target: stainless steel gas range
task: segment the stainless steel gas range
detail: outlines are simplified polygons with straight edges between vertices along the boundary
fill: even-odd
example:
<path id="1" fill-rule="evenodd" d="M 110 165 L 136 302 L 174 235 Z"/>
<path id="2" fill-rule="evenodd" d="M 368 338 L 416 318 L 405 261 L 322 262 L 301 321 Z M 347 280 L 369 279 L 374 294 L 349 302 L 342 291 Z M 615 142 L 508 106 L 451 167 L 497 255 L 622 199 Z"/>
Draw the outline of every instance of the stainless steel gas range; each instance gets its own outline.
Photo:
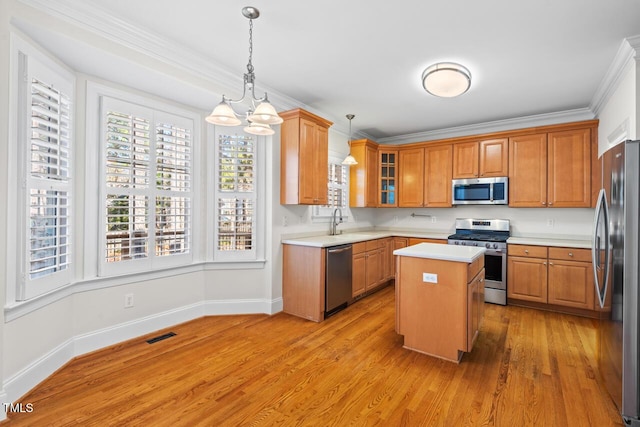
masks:
<path id="1" fill-rule="evenodd" d="M 486 248 L 485 257 L 485 302 L 506 305 L 507 297 L 507 246 L 506 242 L 510 235 L 510 225 L 509 220 L 497 219 L 455 219 L 456 233 L 448 237 L 448 244 L 468 246 L 481 246 Z"/>

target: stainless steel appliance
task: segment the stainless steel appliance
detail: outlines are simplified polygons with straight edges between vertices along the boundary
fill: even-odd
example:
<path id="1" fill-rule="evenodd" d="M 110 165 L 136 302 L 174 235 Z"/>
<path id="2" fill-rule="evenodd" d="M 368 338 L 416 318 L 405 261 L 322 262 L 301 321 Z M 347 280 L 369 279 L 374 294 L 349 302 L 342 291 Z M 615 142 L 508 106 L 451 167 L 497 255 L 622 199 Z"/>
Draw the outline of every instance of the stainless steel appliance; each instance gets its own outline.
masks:
<path id="1" fill-rule="evenodd" d="M 352 296 L 352 244 L 329 247 L 326 250 L 326 265 L 325 288 L 325 318 L 345 308 Z"/>
<path id="2" fill-rule="evenodd" d="M 607 151 L 603 156 L 603 187 L 599 195 L 595 216 L 592 248 L 595 284 L 601 312 L 598 330 L 598 367 L 605 386 L 616 404 L 626 425 L 640 426 L 639 339 L 639 293 L 638 289 L 639 263 L 638 245 L 640 234 L 638 222 L 640 191 L 640 141 L 627 141 Z"/>
<path id="3" fill-rule="evenodd" d="M 508 177 L 495 177 L 491 178 L 456 179 L 452 180 L 452 204 L 456 205 L 485 204 L 499 205 L 504 204 L 508 204 Z"/>
<path id="4" fill-rule="evenodd" d="M 448 237 L 448 244 L 468 246 L 482 246 L 486 248 L 485 257 L 485 302 L 506 305 L 507 297 L 506 289 L 507 273 L 507 240 L 510 235 L 510 220 L 494 219 L 455 219 L 456 233 Z"/>

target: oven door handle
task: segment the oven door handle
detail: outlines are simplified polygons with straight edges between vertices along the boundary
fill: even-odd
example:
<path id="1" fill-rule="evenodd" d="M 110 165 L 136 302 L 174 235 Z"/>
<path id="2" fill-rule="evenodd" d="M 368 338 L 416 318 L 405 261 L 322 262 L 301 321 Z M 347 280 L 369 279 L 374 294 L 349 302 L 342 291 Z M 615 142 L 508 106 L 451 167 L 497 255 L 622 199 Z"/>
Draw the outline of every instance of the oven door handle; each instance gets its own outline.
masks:
<path id="1" fill-rule="evenodd" d="M 485 251 L 485 255 L 501 255 L 504 253 L 505 253 L 503 249 L 491 249 Z"/>

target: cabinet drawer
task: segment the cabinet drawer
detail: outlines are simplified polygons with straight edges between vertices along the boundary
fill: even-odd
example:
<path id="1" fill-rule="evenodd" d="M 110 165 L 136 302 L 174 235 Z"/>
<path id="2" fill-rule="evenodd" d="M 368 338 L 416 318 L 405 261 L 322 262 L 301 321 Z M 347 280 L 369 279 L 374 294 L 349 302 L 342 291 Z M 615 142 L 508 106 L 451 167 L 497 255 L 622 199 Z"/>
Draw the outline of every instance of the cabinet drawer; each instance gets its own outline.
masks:
<path id="1" fill-rule="evenodd" d="M 366 251 L 366 243 L 368 242 L 359 242 L 357 243 L 353 243 L 352 248 L 352 254 L 356 254 L 361 253 Z"/>
<path id="2" fill-rule="evenodd" d="M 518 245 L 508 244 L 508 255 L 511 256 L 527 257 L 540 258 L 547 258 L 547 246 L 523 245 Z"/>
<path id="3" fill-rule="evenodd" d="M 549 259 L 566 260 L 573 261 L 592 262 L 592 257 L 591 250 L 587 249 L 581 249 L 558 247 L 549 247 L 548 255 Z"/>
<path id="4" fill-rule="evenodd" d="M 384 239 L 373 239 L 375 240 L 370 240 L 365 242 L 367 252 L 368 251 L 378 249 L 384 246 Z"/>

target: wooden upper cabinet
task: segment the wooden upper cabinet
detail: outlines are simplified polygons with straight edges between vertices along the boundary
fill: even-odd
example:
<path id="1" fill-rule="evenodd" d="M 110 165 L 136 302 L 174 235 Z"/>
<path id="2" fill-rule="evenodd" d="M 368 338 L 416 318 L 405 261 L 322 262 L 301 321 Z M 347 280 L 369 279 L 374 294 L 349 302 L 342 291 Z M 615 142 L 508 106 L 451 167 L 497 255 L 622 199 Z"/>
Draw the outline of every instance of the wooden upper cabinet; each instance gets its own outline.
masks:
<path id="1" fill-rule="evenodd" d="M 350 166 L 350 180 L 349 203 L 351 207 L 376 207 L 378 202 L 378 144 L 368 139 L 351 140 L 351 154 L 357 160 L 358 164 Z"/>
<path id="2" fill-rule="evenodd" d="M 410 149 L 401 149 L 399 152 L 399 193 L 398 195 L 400 207 L 422 207 L 424 195 L 424 166 L 425 168 L 424 160 L 425 148 L 412 148 Z"/>
<path id="3" fill-rule="evenodd" d="M 457 143 L 453 145 L 453 179 L 463 179 L 483 177 L 499 177 L 508 175 L 508 167 L 509 163 L 508 148 L 509 146 L 507 138 L 498 138 L 471 142 Z"/>
<path id="4" fill-rule="evenodd" d="M 397 182 L 398 174 L 398 150 L 380 149 L 378 151 L 378 207 L 397 207 L 398 205 L 397 197 L 398 189 Z"/>
<path id="5" fill-rule="evenodd" d="M 509 207 L 591 207 L 593 202 L 591 166 L 595 141 L 592 141 L 592 128 L 582 128 L 563 131 L 513 137 L 509 139 Z"/>
<path id="6" fill-rule="evenodd" d="M 546 207 L 547 201 L 547 134 L 540 134 L 526 135 L 509 138 L 509 207 Z"/>
<path id="7" fill-rule="evenodd" d="M 548 179 L 547 206 L 552 207 L 591 207 L 591 129 L 579 129 L 569 131 L 548 133 Z"/>
<path id="8" fill-rule="evenodd" d="M 281 126 L 281 163 L 280 204 L 327 205 L 328 161 L 328 129 L 333 123 L 302 109 L 296 109 L 278 114 L 285 120 Z"/>
<path id="9" fill-rule="evenodd" d="M 492 139 L 480 141 L 479 146 L 479 171 L 480 177 L 501 177 L 508 176 L 509 164 L 508 148 L 509 146 L 508 138 L 502 138 L 498 139 Z"/>
<path id="10" fill-rule="evenodd" d="M 452 172 L 453 150 L 452 145 L 442 145 L 444 146 L 425 147 L 424 190 L 423 207 L 452 207 Z"/>
<path id="11" fill-rule="evenodd" d="M 453 178 L 459 179 L 468 178 L 477 178 L 479 174 L 479 151 L 478 142 L 470 142 L 466 143 L 458 143 L 453 145 Z"/>

